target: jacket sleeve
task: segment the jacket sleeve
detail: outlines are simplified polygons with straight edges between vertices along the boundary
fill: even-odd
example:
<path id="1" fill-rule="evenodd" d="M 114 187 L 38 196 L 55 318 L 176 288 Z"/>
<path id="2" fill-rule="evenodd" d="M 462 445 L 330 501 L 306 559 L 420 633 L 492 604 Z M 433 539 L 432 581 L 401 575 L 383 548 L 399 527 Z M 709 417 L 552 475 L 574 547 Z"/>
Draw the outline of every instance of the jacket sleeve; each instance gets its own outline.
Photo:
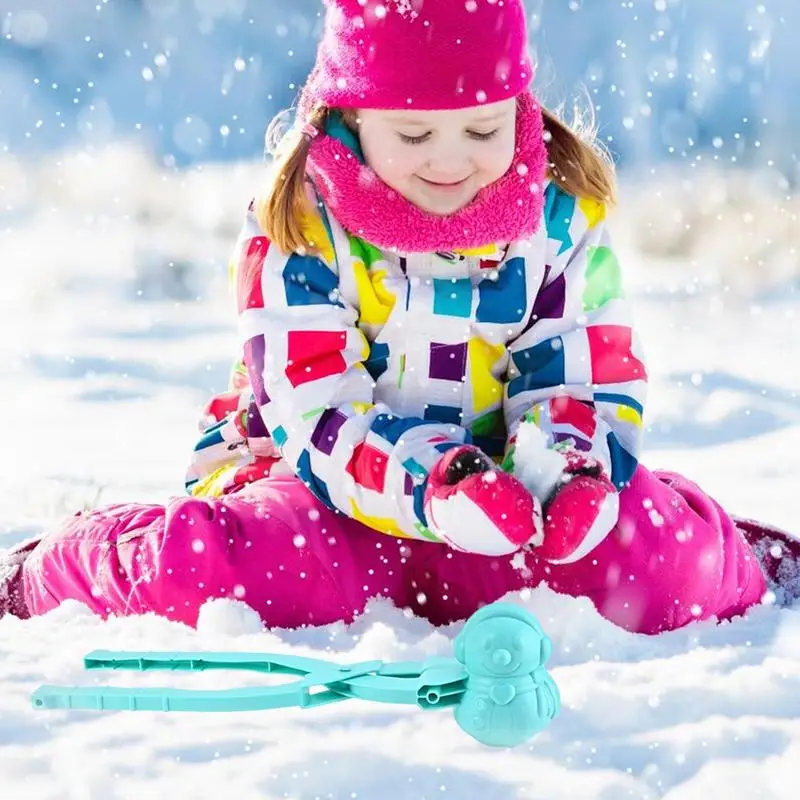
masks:
<path id="1" fill-rule="evenodd" d="M 607 232 L 605 205 L 593 201 L 579 200 L 552 184 L 546 190 L 547 260 L 545 275 L 526 330 L 510 346 L 508 377 L 504 394 L 504 413 L 509 436 L 505 468 L 513 470 L 520 421 L 532 422 L 544 435 L 545 446 L 550 449 L 563 450 L 597 461 L 618 490 L 626 485 L 637 466 L 641 442 L 643 408 L 646 396 L 647 372 L 622 285 L 620 266 Z M 559 477 L 552 473 L 543 475 L 542 502 L 551 491 Z"/>
<path id="2" fill-rule="evenodd" d="M 469 440 L 469 433 L 460 426 L 395 416 L 386 405 L 374 402 L 372 377 L 364 366 L 370 355 L 370 343 L 357 325 L 359 310 L 346 302 L 339 292 L 339 278 L 334 251 L 318 217 L 314 223 L 319 239 L 326 237 L 319 256 L 283 253 L 263 235 L 251 207 L 235 253 L 239 331 L 253 395 L 264 424 L 287 463 L 320 501 L 376 530 L 394 535 L 440 541 L 426 526 L 423 504 L 427 476 L 444 451 Z"/>

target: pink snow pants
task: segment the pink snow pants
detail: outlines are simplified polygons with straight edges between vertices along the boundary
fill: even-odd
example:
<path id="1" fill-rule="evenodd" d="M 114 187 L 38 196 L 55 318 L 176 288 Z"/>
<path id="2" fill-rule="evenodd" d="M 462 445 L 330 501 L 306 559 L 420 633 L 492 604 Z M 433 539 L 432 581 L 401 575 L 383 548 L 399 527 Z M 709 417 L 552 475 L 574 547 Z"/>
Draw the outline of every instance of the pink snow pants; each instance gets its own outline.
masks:
<path id="1" fill-rule="evenodd" d="M 382 596 L 438 625 L 464 619 L 480 607 L 526 586 L 533 588 L 543 581 L 559 593 L 590 598 L 603 616 L 629 631 L 651 634 L 681 627 L 696 619 L 733 617 L 760 601 L 767 588 L 755 556 L 727 514 L 693 483 L 673 473 L 654 473 L 640 466 L 621 496 L 619 524 L 590 555 L 572 565 L 549 565 L 529 556 L 525 575 L 511 566 L 510 559 L 459 553 L 439 544 L 391 537 L 374 531 L 321 505 L 296 477 L 267 477 L 220 499 L 175 498 L 167 505 L 120 504 L 76 514 L 60 529 L 47 534 L 24 564 L 23 581 L 26 602 L 31 614 L 43 614 L 67 599 L 79 600 L 101 616 L 153 613 L 195 626 L 201 605 L 210 598 L 236 598 L 254 608 L 270 629 L 353 621 L 371 597 Z"/>

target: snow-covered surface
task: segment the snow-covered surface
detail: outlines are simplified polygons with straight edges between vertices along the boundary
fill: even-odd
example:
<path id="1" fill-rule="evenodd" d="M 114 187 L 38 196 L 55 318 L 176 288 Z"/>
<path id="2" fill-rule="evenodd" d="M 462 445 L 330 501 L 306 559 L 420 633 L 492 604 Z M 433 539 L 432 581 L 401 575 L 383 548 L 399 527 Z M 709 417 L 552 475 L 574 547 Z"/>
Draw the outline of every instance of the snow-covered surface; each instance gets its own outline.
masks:
<path id="1" fill-rule="evenodd" d="M 629 635 L 604 622 L 586 602 L 560 597 L 543 588 L 520 598 L 554 638 L 552 673 L 563 693 L 564 711 L 532 744 L 510 751 L 486 750 L 461 734 L 449 714 L 349 702 L 319 710 L 212 715 L 32 711 L 29 693 L 42 683 L 213 686 L 257 683 L 257 676 L 82 673 L 81 658 L 92 649 L 198 649 L 288 652 L 351 661 L 449 655 L 458 626 L 440 631 L 378 601 L 355 626 L 263 633 L 249 609 L 222 601 L 205 608 L 197 632 L 153 617 L 100 621 L 72 603 L 31 621 L 0 619 L 0 798 L 181 798 L 418 800 L 445 797 L 463 800 L 669 798 L 788 798 L 796 796 L 800 742 L 800 611 L 761 607 L 745 619 L 721 626 L 706 623 L 653 639 Z M 0 548 L 43 530 L 82 505 L 134 499 L 156 502 L 179 492 L 198 412 L 209 393 L 223 386 L 235 347 L 234 315 L 224 296 L 226 259 L 259 165 L 206 166 L 190 173 L 161 175 L 133 151 L 117 149 L 95 163 L 86 155 L 59 157 L 60 166 L 0 162 L 0 208 L 14 207 L 0 218 L 0 402 L 4 423 L 0 467 Z M 664 244 L 663 206 L 644 221 L 640 193 L 659 189 L 680 198 L 686 187 L 654 181 L 650 187 L 630 187 L 616 226 L 653 376 L 645 463 L 687 472 L 733 511 L 799 530 L 795 501 L 800 463 L 800 344 L 795 262 L 767 271 L 768 253 L 743 260 L 739 211 L 725 203 L 729 224 L 713 227 L 697 211 L 695 241 L 672 251 Z M 790 230 L 775 233 L 780 254 L 793 247 Z M 656 231 L 647 245 L 632 225 Z M 771 276 L 760 292 L 761 273 Z"/>

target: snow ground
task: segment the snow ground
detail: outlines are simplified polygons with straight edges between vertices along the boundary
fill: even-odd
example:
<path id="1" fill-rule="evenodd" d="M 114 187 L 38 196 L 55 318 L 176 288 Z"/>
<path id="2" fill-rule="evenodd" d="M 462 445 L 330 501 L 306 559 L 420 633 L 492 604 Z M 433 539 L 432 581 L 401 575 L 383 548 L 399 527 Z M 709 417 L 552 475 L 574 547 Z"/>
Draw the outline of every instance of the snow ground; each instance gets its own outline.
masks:
<path id="1" fill-rule="evenodd" d="M 275 651 L 353 661 L 372 658 L 403 660 L 450 654 L 458 626 L 440 631 L 378 601 L 356 626 L 262 633 L 252 611 L 222 601 L 206 607 L 197 632 L 153 617 L 99 621 L 73 603 L 34 620 L 0 619 L 0 797 L 60 800 L 238 796 L 241 800 L 340 798 L 411 800 L 446 797 L 464 800 L 665 798 L 691 800 L 713 792 L 728 798 L 794 798 L 800 753 L 800 610 L 766 607 L 723 627 L 706 623 L 653 639 L 629 635 L 604 622 L 585 601 L 562 598 L 543 588 L 517 599 L 537 615 L 555 642 L 551 668 L 565 701 L 561 716 L 531 744 L 512 751 L 487 750 L 462 735 L 448 714 L 348 702 L 319 710 L 207 715 L 140 713 L 34 712 L 29 695 L 41 683 L 210 686 L 257 683 L 258 676 L 82 673 L 81 658 L 93 648 Z M 0 393 L 4 425 L 0 507 L 0 549 L 38 532 L 83 505 L 129 499 L 158 502 L 179 491 L 198 411 L 209 393 L 222 387 L 235 346 L 234 316 L 223 296 L 226 258 L 259 165 L 205 166 L 186 175 L 161 175 L 137 152 L 121 148 L 92 163 L 86 154 L 61 158 L 59 167 L 0 162 Z M 793 501 L 800 469 L 800 346 L 796 268 L 782 260 L 759 287 L 760 249 L 741 270 L 732 270 L 747 237 L 736 208 L 724 221 L 697 213 L 698 237 L 677 254 L 642 242 L 641 206 L 631 200 L 616 222 L 652 374 L 646 464 L 684 471 L 735 512 L 800 530 Z M 748 234 L 750 243 L 786 236 L 773 246 L 784 256 L 793 247 L 789 228 Z M 681 198 L 680 185 L 665 196 Z"/>

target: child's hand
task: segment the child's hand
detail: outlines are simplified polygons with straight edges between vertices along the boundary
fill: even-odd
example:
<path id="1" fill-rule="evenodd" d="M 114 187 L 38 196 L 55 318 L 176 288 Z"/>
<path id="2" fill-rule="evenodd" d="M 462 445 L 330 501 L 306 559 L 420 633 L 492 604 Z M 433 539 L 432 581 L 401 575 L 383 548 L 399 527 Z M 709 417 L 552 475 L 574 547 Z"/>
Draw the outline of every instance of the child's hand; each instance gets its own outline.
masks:
<path id="1" fill-rule="evenodd" d="M 590 552 L 602 541 L 617 522 L 618 505 L 616 489 L 597 460 L 569 448 L 563 452 L 568 465 L 544 505 L 544 535 L 542 544 L 533 550 L 538 557 L 553 563 L 572 563 L 581 559 Z"/>
<path id="2" fill-rule="evenodd" d="M 553 563 L 571 563 L 580 559 L 590 552 L 602 541 L 617 522 L 618 504 L 617 491 L 599 461 L 572 446 L 549 447 L 545 436 L 537 426 L 530 422 L 523 422 L 518 432 L 514 462 L 514 474 L 530 492 L 540 500 L 544 514 L 544 533 L 541 541 L 532 542 L 533 552 L 537 557 Z"/>
<path id="3" fill-rule="evenodd" d="M 502 555 L 514 553 L 523 546 L 540 544 L 542 540 L 542 515 L 540 503 L 516 478 L 496 468 L 489 458 L 476 447 L 465 445 L 450 450 L 442 457 L 429 476 L 425 499 L 425 511 L 428 525 L 432 532 L 455 549 L 488 555 Z"/>

